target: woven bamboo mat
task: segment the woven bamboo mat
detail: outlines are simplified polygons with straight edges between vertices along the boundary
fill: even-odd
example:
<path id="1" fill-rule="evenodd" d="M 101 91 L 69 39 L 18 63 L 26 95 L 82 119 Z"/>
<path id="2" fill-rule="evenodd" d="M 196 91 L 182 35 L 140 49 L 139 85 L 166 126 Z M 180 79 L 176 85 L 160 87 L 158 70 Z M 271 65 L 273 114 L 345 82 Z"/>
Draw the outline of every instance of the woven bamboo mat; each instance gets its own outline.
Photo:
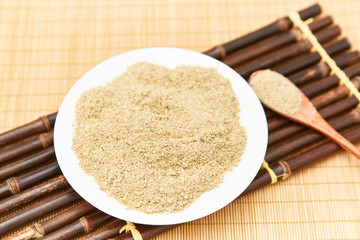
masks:
<path id="1" fill-rule="evenodd" d="M 131 0 L 113 1 L 18 1 L 0 1 L 0 132 L 7 130 L 57 110 L 67 92 L 80 76 L 96 64 L 119 53 L 137 48 L 161 46 L 178 47 L 202 51 L 262 26 L 291 11 L 298 10 L 311 5 L 314 1 L 259 0 L 237 1 L 224 0 L 202 1 L 185 0 L 171 1 L 135 1 Z M 360 162 L 345 152 L 341 152 L 312 167 L 295 174 L 286 181 L 261 189 L 238 200 L 211 216 L 181 226 L 156 238 L 158 240 L 205 239 L 360 239 Z M 355 49 L 360 49 L 360 2 L 356 0 L 348 0 L 344 2 L 336 0 L 319 1 L 325 14 L 331 14 L 343 30 L 344 35 L 349 37 Z"/>

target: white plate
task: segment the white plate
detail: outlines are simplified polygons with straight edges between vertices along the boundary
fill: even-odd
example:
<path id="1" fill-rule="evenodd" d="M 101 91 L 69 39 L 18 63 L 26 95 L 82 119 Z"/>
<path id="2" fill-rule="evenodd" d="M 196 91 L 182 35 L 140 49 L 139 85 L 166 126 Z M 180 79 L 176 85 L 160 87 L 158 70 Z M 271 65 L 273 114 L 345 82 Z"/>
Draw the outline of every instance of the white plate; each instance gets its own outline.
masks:
<path id="1" fill-rule="evenodd" d="M 148 48 L 127 52 L 108 59 L 94 67 L 79 79 L 67 94 L 58 112 L 54 133 L 54 144 L 56 156 L 61 169 L 68 182 L 78 194 L 95 207 L 104 212 L 117 218 L 137 223 L 155 225 L 177 224 L 194 220 L 208 215 L 226 206 L 241 194 L 252 181 L 258 172 L 264 157 L 267 145 L 267 135 L 268 137 L 266 118 L 262 107 L 257 97 L 248 84 L 240 75 L 222 62 L 203 54 L 187 50 L 174 48 Z M 124 72 L 127 67 L 139 61 L 146 61 L 171 68 L 181 65 L 190 65 L 216 68 L 219 73 L 230 80 L 240 105 L 240 123 L 246 129 L 247 139 L 246 149 L 238 166 L 231 171 L 226 173 L 223 183 L 217 188 L 204 194 L 183 211 L 169 214 L 147 214 L 133 210 L 129 210 L 113 198 L 107 196 L 105 192 L 101 191 L 94 178 L 88 175 L 79 167 L 77 157 L 71 149 L 75 123 L 75 116 L 74 112 L 76 101 L 84 91 L 109 82 Z"/>

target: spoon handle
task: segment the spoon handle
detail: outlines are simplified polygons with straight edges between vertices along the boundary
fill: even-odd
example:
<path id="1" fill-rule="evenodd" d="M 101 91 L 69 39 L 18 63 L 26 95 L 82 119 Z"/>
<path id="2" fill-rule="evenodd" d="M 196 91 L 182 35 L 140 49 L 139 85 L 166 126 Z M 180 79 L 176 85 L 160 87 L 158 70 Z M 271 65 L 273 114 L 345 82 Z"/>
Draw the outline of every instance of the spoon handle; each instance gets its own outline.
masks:
<path id="1" fill-rule="evenodd" d="M 313 127 L 324 135 L 328 137 L 336 143 L 345 150 L 351 153 L 359 159 L 360 159 L 360 149 L 358 148 L 340 134 L 325 121 L 319 114 L 319 117 L 317 116 L 313 118 L 313 123 L 314 123 Z"/>

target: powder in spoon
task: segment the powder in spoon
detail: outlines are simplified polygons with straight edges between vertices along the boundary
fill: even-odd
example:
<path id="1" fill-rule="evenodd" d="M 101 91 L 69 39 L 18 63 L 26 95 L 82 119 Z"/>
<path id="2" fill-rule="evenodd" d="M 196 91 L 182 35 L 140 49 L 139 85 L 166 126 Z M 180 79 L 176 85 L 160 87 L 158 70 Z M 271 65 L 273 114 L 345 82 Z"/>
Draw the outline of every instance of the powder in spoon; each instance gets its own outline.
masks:
<path id="1" fill-rule="evenodd" d="M 246 132 L 239 122 L 239 109 L 238 102 L 229 81 L 212 68 L 181 66 L 172 70 L 146 62 L 139 62 L 129 67 L 122 75 L 106 85 L 94 88 L 83 93 L 76 103 L 76 125 L 72 148 L 79 160 L 79 164 L 85 172 L 94 177 L 101 189 L 127 207 L 147 213 L 167 213 L 180 211 L 187 207 L 201 195 L 219 186 L 226 172 L 233 169 L 240 161 L 246 142 Z"/>
<path id="2" fill-rule="evenodd" d="M 268 69 L 259 71 L 250 77 L 251 79 L 250 84 L 257 95 L 261 101 L 267 105 L 275 110 L 288 114 L 292 114 L 298 111 L 301 105 L 301 95 L 299 91 L 296 86 L 291 83 L 282 75 L 274 71 Z"/>

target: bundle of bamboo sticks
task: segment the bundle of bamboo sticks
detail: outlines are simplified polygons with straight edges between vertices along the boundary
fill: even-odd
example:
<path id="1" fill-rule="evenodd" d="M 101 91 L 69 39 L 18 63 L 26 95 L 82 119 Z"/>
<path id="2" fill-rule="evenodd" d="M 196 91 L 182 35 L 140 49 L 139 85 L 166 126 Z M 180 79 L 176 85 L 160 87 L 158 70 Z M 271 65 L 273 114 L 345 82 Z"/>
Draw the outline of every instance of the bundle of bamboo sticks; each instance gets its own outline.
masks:
<path id="1" fill-rule="evenodd" d="M 119 235 L 119 229 L 127 223 L 100 212 L 80 198 L 70 187 L 60 172 L 56 162 L 52 142 L 53 127 L 56 116 L 55 112 L 23 126 L 9 131 L 0 135 L 0 209 L 0 235 L 7 234 L 5 239 L 30 239 L 34 237 L 42 237 L 42 239 L 69 239 L 82 235 L 82 239 L 110 239 L 125 240 L 133 239 L 130 232 Z M 360 140 L 360 116 L 359 101 L 354 97 L 349 95 L 349 90 L 344 86 L 339 86 L 339 80 L 335 75 L 330 75 L 331 69 L 326 63 L 320 62 L 321 58 L 318 53 L 310 51 L 311 45 L 308 40 L 302 38 L 300 30 L 292 27 L 292 23 L 288 17 L 284 17 L 260 29 L 232 41 L 215 47 L 205 53 L 229 65 L 246 78 L 254 71 L 265 68 L 270 68 L 283 74 L 300 87 L 318 109 L 321 115 L 338 131 L 345 131 L 344 136 L 352 142 Z M 269 147 L 265 157 L 279 180 L 286 179 L 291 173 L 316 162 L 340 148 L 329 140 L 315 146 L 313 144 L 325 139 L 322 135 L 281 117 L 266 109 L 269 132 Z M 358 51 L 349 51 L 351 43 L 345 38 L 337 39 L 341 31 L 339 26 L 334 25 L 331 16 L 317 17 L 321 12 L 320 6 L 316 4 L 299 12 L 300 16 L 303 20 L 314 18 L 309 26 L 318 40 L 340 68 L 350 77 L 356 87 L 360 88 L 360 55 Z M 177 226 L 173 225 L 162 226 L 136 225 L 144 239 L 149 239 Z M 247 194 L 271 183 L 270 173 L 262 169 L 242 195 Z M 25 225 L 30 226 L 20 231 L 13 232 Z M 304 148 L 308 149 L 294 155 L 293 153 Z M 43 197 L 50 193 L 51 197 Z M 58 209 L 64 210 L 57 214 Z M 291 153 L 292 157 L 286 157 Z"/>

